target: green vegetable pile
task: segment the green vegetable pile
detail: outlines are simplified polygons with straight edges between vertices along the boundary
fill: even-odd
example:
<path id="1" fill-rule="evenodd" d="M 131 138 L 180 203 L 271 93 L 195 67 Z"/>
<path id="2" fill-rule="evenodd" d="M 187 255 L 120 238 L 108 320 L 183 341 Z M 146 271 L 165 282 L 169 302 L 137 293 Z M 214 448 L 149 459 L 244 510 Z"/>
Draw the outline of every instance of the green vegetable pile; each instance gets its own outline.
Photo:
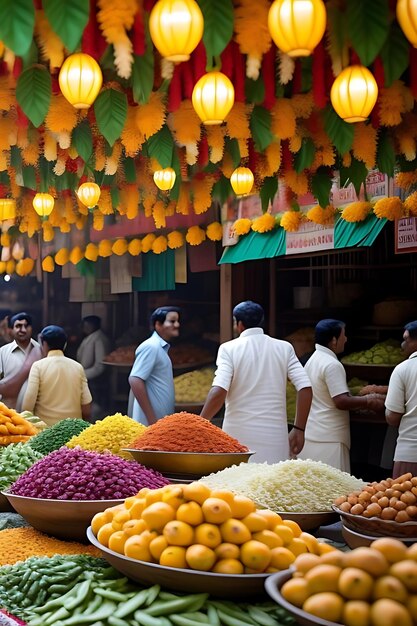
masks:
<path id="1" fill-rule="evenodd" d="M 53 426 L 46 429 L 30 439 L 29 444 L 31 448 L 43 455 L 46 455 L 64 446 L 72 437 L 80 434 L 80 433 L 91 425 L 87 422 L 81 419 L 66 418 Z"/>
<path id="2" fill-rule="evenodd" d="M 13 528 L 27 527 L 30 526 L 22 516 L 16 513 L 8 512 L 0 512 L 0 531 L 3 530 Z"/>
<path id="3" fill-rule="evenodd" d="M 10 444 L 4 448 L 0 448 L 0 490 L 6 490 L 21 475 L 38 460 L 43 458 L 41 454 L 24 443 L 18 443 L 16 444 Z"/>

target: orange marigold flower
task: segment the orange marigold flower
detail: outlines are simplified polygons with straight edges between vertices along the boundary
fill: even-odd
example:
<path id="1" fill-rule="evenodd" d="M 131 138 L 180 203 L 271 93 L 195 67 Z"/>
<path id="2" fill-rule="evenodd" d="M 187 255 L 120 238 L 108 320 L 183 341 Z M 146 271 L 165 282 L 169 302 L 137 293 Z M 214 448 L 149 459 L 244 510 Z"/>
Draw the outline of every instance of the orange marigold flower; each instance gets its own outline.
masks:
<path id="1" fill-rule="evenodd" d="M 59 133 L 67 131 L 67 132 L 71 132 L 77 124 L 78 118 L 77 110 L 66 100 L 62 94 L 57 95 L 52 95 L 51 97 L 49 109 L 45 121 L 46 128 L 52 132 Z"/>
<path id="2" fill-rule="evenodd" d="M 363 221 L 367 218 L 369 214 L 372 209 L 372 205 L 370 202 L 362 201 L 358 201 L 350 204 L 344 208 L 341 214 L 342 219 L 348 222 L 358 222 Z"/>
<path id="3" fill-rule="evenodd" d="M 177 143 L 182 146 L 191 144 L 195 144 L 199 141 L 201 134 L 201 121 L 194 109 L 191 100 L 183 100 L 178 109 L 170 114 L 168 118 L 168 124 L 175 137 Z"/>
<path id="4" fill-rule="evenodd" d="M 324 208 L 318 205 L 308 210 L 306 215 L 307 219 L 315 223 L 322 225 L 332 222 L 336 211 L 335 207 L 333 205 L 329 205 Z"/>
<path id="5" fill-rule="evenodd" d="M 285 98 L 278 98 L 273 106 L 271 111 L 272 115 L 271 125 L 271 129 L 275 136 L 280 139 L 289 139 L 296 133 L 296 116 L 292 105 L 289 99 Z"/>
<path id="6" fill-rule="evenodd" d="M 69 262 L 69 250 L 66 248 L 61 248 L 55 255 L 55 262 L 57 265 L 62 266 Z"/>
<path id="7" fill-rule="evenodd" d="M 164 124 L 166 115 L 165 106 L 163 102 L 163 95 L 158 92 L 152 92 L 147 103 L 136 107 L 135 114 L 135 119 L 137 127 L 142 134 L 145 140 L 152 136 L 161 129 Z"/>
<path id="8" fill-rule="evenodd" d="M 192 195 L 193 199 L 193 206 L 195 214 L 200 214 L 206 212 L 210 208 L 212 201 L 211 192 L 215 181 L 213 176 L 206 176 L 203 178 L 196 178 L 192 181 L 191 186 Z"/>
<path id="9" fill-rule="evenodd" d="M 142 247 L 141 240 L 136 238 L 130 241 L 128 245 L 128 253 L 132 256 L 137 256 L 141 253 Z"/>
<path id="10" fill-rule="evenodd" d="M 286 170 L 283 174 L 283 178 L 286 185 L 297 195 L 305 195 L 308 191 L 308 180 L 307 175 L 302 171 L 299 175 L 295 170 L 289 169 L 291 170 Z"/>
<path id="11" fill-rule="evenodd" d="M 188 228 L 186 235 L 186 240 L 189 244 L 193 246 L 200 245 L 206 238 L 206 234 L 204 230 L 200 227 L 196 225 Z"/>
<path id="12" fill-rule="evenodd" d="M 407 215 L 416 216 L 417 216 L 417 191 L 408 196 L 405 200 L 404 203 L 404 207 L 406 211 Z"/>
<path id="13" fill-rule="evenodd" d="M 42 267 L 43 271 L 50 273 L 54 271 L 55 267 L 55 264 L 53 259 L 51 255 L 47 255 L 42 261 Z"/>
<path id="14" fill-rule="evenodd" d="M 298 231 L 302 220 L 302 215 L 300 211 L 293 211 L 292 210 L 284 212 L 280 220 L 280 224 L 286 231 L 290 232 L 294 232 Z"/>
<path id="15" fill-rule="evenodd" d="M 84 253 L 80 247 L 79 246 L 75 246 L 70 252 L 69 259 L 70 263 L 74 264 L 75 265 L 81 261 L 84 257 Z"/>
<path id="16" fill-rule="evenodd" d="M 126 253 L 128 248 L 128 243 L 125 239 L 121 238 L 115 241 L 112 245 L 111 249 L 113 254 L 120 256 Z"/>
<path id="17" fill-rule="evenodd" d="M 167 242 L 167 238 L 162 235 L 157 237 L 154 241 L 152 245 L 152 251 L 156 254 L 160 254 L 166 251 L 168 246 Z"/>
<path id="18" fill-rule="evenodd" d="M 372 169 L 375 165 L 376 160 L 377 142 L 377 131 L 371 124 L 359 123 L 354 124 L 354 137 L 352 147 L 352 151 L 355 158 L 364 162 L 368 169 Z"/>
<path id="19" fill-rule="evenodd" d="M 266 213 L 258 217 L 253 220 L 251 225 L 251 229 L 256 232 L 262 233 L 270 231 L 276 226 L 276 221 L 274 215 L 273 217 L 270 213 Z"/>
<path id="20" fill-rule="evenodd" d="M 87 244 L 85 251 L 85 258 L 90 261 L 95 262 L 97 261 L 99 254 L 98 246 L 95 244 L 91 242 Z"/>
<path id="21" fill-rule="evenodd" d="M 221 241 L 223 236 L 223 230 L 222 225 L 218 222 L 213 222 L 207 226 L 206 233 L 208 238 L 212 241 Z"/>
<path id="22" fill-rule="evenodd" d="M 252 222 L 249 218 L 239 218 L 241 219 L 236 220 L 233 225 L 233 230 L 236 235 L 241 236 L 245 235 L 246 234 L 250 231 Z"/>
<path id="23" fill-rule="evenodd" d="M 309 118 L 313 110 L 314 106 L 314 100 L 312 92 L 309 92 L 304 94 L 295 94 L 291 99 L 291 105 L 297 118 L 305 119 Z"/>
<path id="24" fill-rule="evenodd" d="M 374 214 L 379 218 L 384 218 L 390 221 L 404 217 L 404 205 L 399 197 L 392 197 L 388 198 L 383 198 L 379 200 L 375 203 L 374 210 Z"/>
<path id="25" fill-rule="evenodd" d="M 179 231 L 173 231 L 168 234 L 168 247 L 171 249 L 176 249 L 182 247 L 184 244 L 184 238 L 183 234 Z"/>
<path id="26" fill-rule="evenodd" d="M 99 256 L 104 258 L 107 257 L 111 256 L 112 252 L 112 242 L 106 239 L 104 239 L 99 242 L 98 249 Z"/>
<path id="27" fill-rule="evenodd" d="M 395 179 L 395 183 L 399 188 L 407 190 L 408 189 L 417 183 L 417 170 L 410 172 L 400 172 L 396 174 Z"/>
<path id="28" fill-rule="evenodd" d="M 235 102 L 230 112 L 226 118 L 227 133 L 230 138 L 243 139 L 249 139 L 251 135 L 249 119 L 252 107 L 240 102 Z"/>
<path id="29" fill-rule="evenodd" d="M 142 252 L 145 253 L 149 252 L 152 248 L 153 243 L 156 238 L 155 234 L 151 233 L 149 233 L 143 238 L 141 243 L 142 245 Z"/>

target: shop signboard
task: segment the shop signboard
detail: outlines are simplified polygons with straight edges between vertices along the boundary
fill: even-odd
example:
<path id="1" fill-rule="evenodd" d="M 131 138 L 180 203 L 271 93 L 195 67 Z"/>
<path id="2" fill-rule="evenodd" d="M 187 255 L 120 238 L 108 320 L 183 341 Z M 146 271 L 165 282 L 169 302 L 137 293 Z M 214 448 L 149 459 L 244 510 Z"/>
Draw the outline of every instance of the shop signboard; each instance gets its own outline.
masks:
<path id="1" fill-rule="evenodd" d="M 297 232 L 286 232 L 286 255 L 292 254 L 309 253 L 327 250 L 334 248 L 334 225 L 323 226 L 312 222 L 303 222 Z"/>
<path id="2" fill-rule="evenodd" d="M 417 252 L 417 217 L 410 217 L 401 219 L 395 221 L 395 253 L 398 254 L 414 252 Z"/>

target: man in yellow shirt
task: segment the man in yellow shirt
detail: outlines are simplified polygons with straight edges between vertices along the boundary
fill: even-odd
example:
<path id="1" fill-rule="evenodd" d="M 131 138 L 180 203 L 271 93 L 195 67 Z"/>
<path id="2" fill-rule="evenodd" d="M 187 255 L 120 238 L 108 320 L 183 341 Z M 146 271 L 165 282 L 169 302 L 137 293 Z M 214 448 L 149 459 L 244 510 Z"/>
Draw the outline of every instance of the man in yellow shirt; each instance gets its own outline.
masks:
<path id="1" fill-rule="evenodd" d="M 30 410 L 50 427 L 64 418 L 81 418 L 86 420 L 90 419 L 92 397 L 88 385 L 84 369 L 80 364 L 73 360 L 64 356 L 64 351 L 68 337 L 62 327 L 51 325 L 44 328 L 39 335 L 43 357 L 47 357 L 34 363 L 30 371 L 27 389 L 23 401 L 23 410 Z"/>

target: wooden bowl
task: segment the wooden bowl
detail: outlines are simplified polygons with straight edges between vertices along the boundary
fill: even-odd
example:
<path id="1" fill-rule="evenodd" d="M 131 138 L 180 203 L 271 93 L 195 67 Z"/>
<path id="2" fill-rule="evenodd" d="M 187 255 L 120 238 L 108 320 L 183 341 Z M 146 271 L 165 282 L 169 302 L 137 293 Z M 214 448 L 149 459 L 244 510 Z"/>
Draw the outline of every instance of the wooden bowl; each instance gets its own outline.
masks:
<path id="1" fill-rule="evenodd" d="M 334 511 L 312 512 L 296 512 L 276 511 L 283 519 L 295 521 L 300 527 L 304 531 L 312 530 L 313 529 L 336 522 L 338 519 L 338 515 Z"/>
<path id="2" fill-rule="evenodd" d="M 0 492 L 0 512 L 14 512 L 14 508 L 13 507 L 8 500 L 7 497 Z"/>
<path id="3" fill-rule="evenodd" d="M 354 515 L 350 513 L 342 511 L 334 505 L 332 505 L 333 510 L 340 515 L 341 520 L 345 526 L 353 530 L 376 537 L 386 536 L 399 539 L 408 538 L 413 538 L 417 537 L 417 522 L 413 521 L 400 523 L 390 520 L 383 520 L 377 517 L 366 518 L 360 515 Z"/>
<path id="4" fill-rule="evenodd" d="M 369 547 L 373 541 L 379 538 L 377 536 L 371 535 L 366 534 L 352 529 L 347 526 L 342 522 L 342 527 L 341 529 L 342 535 L 347 545 L 352 549 L 364 546 Z M 400 540 L 407 546 L 417 542 L 417 538 L 401 538 L 395 537 L 395 539 Z"/>

